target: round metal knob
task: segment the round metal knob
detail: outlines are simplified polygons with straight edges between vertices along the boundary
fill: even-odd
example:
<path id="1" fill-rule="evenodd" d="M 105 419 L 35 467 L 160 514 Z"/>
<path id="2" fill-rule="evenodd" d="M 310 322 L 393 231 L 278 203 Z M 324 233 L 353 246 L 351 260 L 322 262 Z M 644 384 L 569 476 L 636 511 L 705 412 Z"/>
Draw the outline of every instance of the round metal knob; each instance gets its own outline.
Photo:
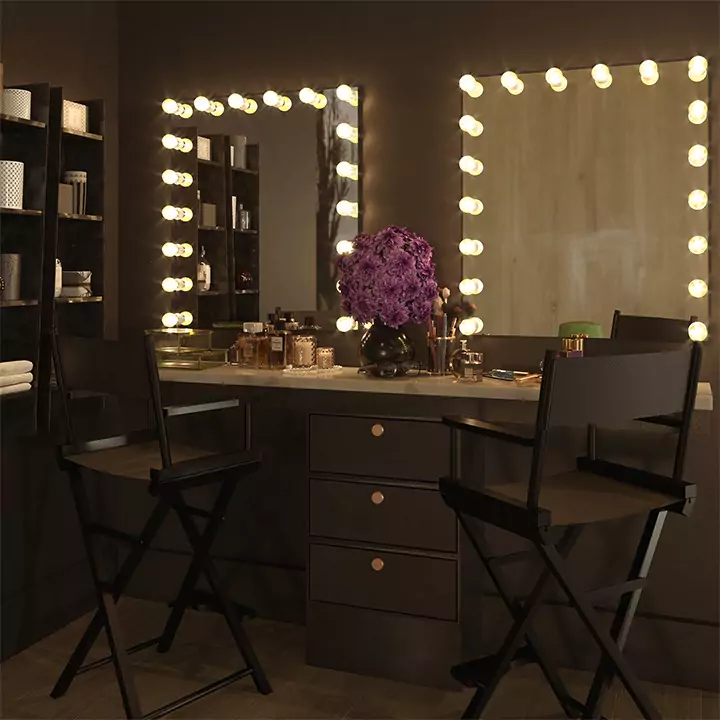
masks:
<path id="1" fill-rule="evenodd" d="M 382 424 L 377 423 L 372 426 L 371 431 L 372 435 L 375 437 L 381 437 L 384 433 L 384 428 Z"/>
<path id="2" fill-rule="evenodd" d="M 378 491 L 376 491 L 372 493 L 371 498 L 372 503 L 376 505 L 379 505 L 383 502 L 385 498 L 382 492 Z"/>
<path id="3" fill-rule="evenodd" d="M 383 569 L 384 565 L 384 561 L 380 558 L 374 558 L 371 563 L 371 566 L 374 571 L 380 571 Z"/>

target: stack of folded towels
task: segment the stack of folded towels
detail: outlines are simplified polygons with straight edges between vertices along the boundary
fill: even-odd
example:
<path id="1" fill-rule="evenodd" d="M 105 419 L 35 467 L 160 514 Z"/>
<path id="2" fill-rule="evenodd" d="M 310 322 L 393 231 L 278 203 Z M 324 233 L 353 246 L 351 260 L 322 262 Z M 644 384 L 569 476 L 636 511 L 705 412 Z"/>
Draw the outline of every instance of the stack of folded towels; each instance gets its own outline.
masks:
<path id="1" fill-rule="evenodd" d="M 20 393 L 30 390 L 33 379 L 32 371 L 34 363 L 24 360 L 19 361 L 5 362 L 0 362 L 0 395 L 6 395 Z"/>

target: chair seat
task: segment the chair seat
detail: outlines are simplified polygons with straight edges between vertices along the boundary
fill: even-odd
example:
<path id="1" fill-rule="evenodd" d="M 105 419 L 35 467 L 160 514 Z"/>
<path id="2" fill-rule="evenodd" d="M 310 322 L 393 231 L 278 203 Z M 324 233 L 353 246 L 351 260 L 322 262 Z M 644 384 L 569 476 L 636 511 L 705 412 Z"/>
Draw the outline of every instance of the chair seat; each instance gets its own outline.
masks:
<path id="1" fill-rule="evenodd" d="M 551 526 L 565 526 L 598 522 L 646 513 L 652 510 L 668 507 L 681 502 L 677 497 L 621 482 L 583 471 L 573 471 L 543 478 L 540 491 L 539 506 L 550 512 Z M 487 487 L 486 490 L 499 499 L 507 498 L 517 504 L 526 502 L 528 495 L 528 483 L 522 482 Z"/>
<path id="2" fill-rule="evenodd" d="M 67 456 L 65 460 L 82 467 L 113 476 L 128 478 L 135 478 L 150 481 L 150 470 L 163 468 L 158 441 L 154 442 L 130 444 L 124 446 L 80 454 Z M 174 463 L 195 459 L 213 454 L 194 447 L 173 444 L 171 448 L 172 459 Z"/>

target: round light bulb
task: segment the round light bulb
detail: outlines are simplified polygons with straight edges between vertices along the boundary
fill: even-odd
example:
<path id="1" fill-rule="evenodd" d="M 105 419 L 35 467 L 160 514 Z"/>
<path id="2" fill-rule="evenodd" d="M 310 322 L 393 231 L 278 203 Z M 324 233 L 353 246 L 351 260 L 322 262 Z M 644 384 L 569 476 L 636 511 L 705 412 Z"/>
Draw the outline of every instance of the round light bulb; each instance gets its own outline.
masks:
<path id="1" fill-rule="evenodd" d="M 708 195 L 704 190 L 696 189 L 691 192 L 688 197 L 688 205 L 694 210 L 702 210 L 707 206 L 708 200 Z"/>
<path id="2" fill-rule="evenodd" d="M 346 84 L 340 84 L 336 90 L 336 95 L 339 100 L 346 102 L 354 106 L 358 106 L 358 92 L 348 85 Z"/>
<path id="3" fill-rule="evenodd" d="M 609 87 L 612 83 L 612 75 L 610 69 L 606 64 L 598 63 L 591 69 L 591 75 L 597 87 L 603 89 Z"/>
<path id="4" fill-rule="evenodd" d="M 353 126 L 348 123 L 343 122 L 339 124 L 336 128 L 336 132 L 337 136 L 341 138 L 349 141 L 353 143 L 358 143 L 358 128 Z"/>
<path id="5" fill-rule="evenodd" d="M 548 70 L 545 75 L 546 82 L 556 91 L 563 91 L 567 86 L 567 80 L 562 71 L 558 67 L 553 67 Z"/>
<path id="6" fill-rule="evenodd" d="M 178 314 L 179 323 L 184 326 L 188 326 L 192 323 L 194 318 L 191 312 L 187 311 L 183 311 Z"/>
<path id="7" fill-rule="evenodd" d="M 162 281 L 161 287 L 162 286 L 163 291 L 168 292 L 168 293 L 177 291 L 179 288 L 177 278 L 167 277 Z"/>
<path id="8" fill-rule="evenodd" d="M 347 178 L 354 180 L 358 180 L 359 171 L 358 166 L 347 161 L 342 161 L 336 165 L 336 171 L 339 176 Z"/>
<path id="9" fill-rule="evenodd" d="M 708 248 L 708 243 L 707 239 L 703 236 L 698 235 L 692 237 L 688 242 L 688 248 L 691 253 L 696 255 L 700 255 L 706 252 Z"/>
<path id="10" fill-rule="evenodd" d="M 568 85 L 568 80 L 564 76 L 562 80 L 559 84 L 551 86 L 551 89 L 556 92 L 562 92 L 566 89 Z"/>
<path id="11" fill-rule="evenodd" d="M 510 71 L 506 71 L 500 76 L 501 84 L 504 88 L 508 90 L 516 85 L 519 79 L 516 73 Z"/>
<path id="12" fill-rule="evenodd" d="M 688 291 L 691 296 L 695 298 L 701 298 L 706 296 L 708 292 L 708 287 L 706 282 L 700 279 L 694 279 L 689 283 L 688 287 Z"/>
<path id="13" fill-rule="evenodd" d="M 205 112 L 209 111 L 211 106 L 210 100 L 204 96 L 197 96 L 194 101 L 194 106 L 198 111 Z"/>
<path id="14" fill-rule="evenodd" d="M 185 258 L 190 257 L 193 253 L 193 246 L 188 243 L 182 243 L 180 245 L 179 256 Z"/>
<path id="15" fill-rule="evenodd" d="M 459 284 L 459 290 L 464 295 L 474 295 L 482 292 L 484 285 L 478 278 L 465 278 Z"/>
<path id="16" fill-rule="evenodd" d="M 190 118 L 193 114 L 193 110 L 192 106 L 186 103 L 181 103 L 178 111 L 176 114 L 180 116 L 181 118 L 185 119 Z"/>
<path id="17" fill-rule="evenodd" d="M 462 334 L 467 336 L 477 334 L 481 332 L 484 325 L 482 319 L 475 317 L 468 317 L 461 321 L 459 325 L 459 329 Z"/>
<path id="18" fill-rule="evenodd" d="M 161 319 L 163 326 L 170 328 L 177 327 L 179 320 L 177 313 L 169 313 L 164 314 Z"/>
<path id="19" fill-rule="evenodd" d="M 692 58 L 688 63 L 688 78 L 694 82 L 699 82 L 705 79 L 707 75 L 708 65 L 707 59 L 699 55 Z"/>
<path id="20" fill-rule="evenodd" d="M 299 93 L 299 98 L 303 103 L 310 104 L 314 102 L 316 96 L 316 92 L 310 88 L 306 88 L 301 89 Z"/>
<path id="21" fill-rule="evenodd" d="M 168 205 L 163 207 L 161 212 L 164 219 L 169 221 L 178 219 L 180 215 L 180 209 L 174 206 Z"/>
<path id="22" fill-rule="evenodd" d="M 483 211 L 484 207 L 482 202 L 478 199 L 468 196 L 464 196 L 459 202 L 459 207 L 462 212 L 467 214 L 478 215 Z"/>
<path id="23" fill-rule="evenodd" d="M 163 182 L 169 185 L 173 185 L 178 183 L 179 177 L 179 173 L 171 169 L 166 169 L 162 174 L 162 178 Z"/>
<path id="24" fill-rule="evenodd" d="M 459 166 L 462 171 L 474 176 L 476 176 L 482 173 L 484 168 L 483 163 L 472 156 L 466 155 L 459 160 Z"/>
<path id="25" fill-rule="evenodd" d="M 691 147 L 688 152 L 688 162 L 694 167 L 702 167 L 707 162 L 708 156 L 708 150 L 706 146 L 700 144 L 696 144 Z"/>
<path id="26" fill-rule="evenodd" d="M 247 98 L 245 104 L 242 109 L 247 114 L 253 114 L 257 111 L 258 107 L 257 101 L 251 98 Z"/>
<path id="27" fill-rule="evenodd" d="M 344 216 L 356 218 L 358 217 L 358 203 L 351 202 L 346 200 L 340 200 L 336 205 L 336 209 L 339 215 Z"/>
<path id="28" fill-rule="evenodd" d="M 688 107 L 688 119 L 694 124 L 702 124 L 707 119 L 708 111 L 708 106 L 703 100 L 694 100 Z"/>
<path id="29" fill-rule="evenodd" d="M 192 220 L 193 216 L 193 212 L 189 207 L 184 207 L 179 209 L 180 213 L 179 219 L 183 222 L 188 222 Z"/>
<path id="30" fill-rule="evenodd" d="M 162 253 L 165 257 L 175 257 L 179 255 L 180 250 L 180 246 L 176 243 L 170 242 L 164 243 L 161 249 Z"/>
<path id="31" fill-rule="evenodd" d="M 659 70 L 656 62 L 651 60 L 645 60 L 639 66 L 639 71 L 642 82 L 647 85 L 654 85 L 659 80 Z"/>
<path id="32" fill-rule="evenodd" d="M 477 98 L 481 96 L 484 90 L 483 86 L 472 74 L 464 74 L 459 81 L 459 87 L 472 98 Z"/>
<path id="33" fill-rule="evenodd" d="M 179 184 L 183 187 L 189 187 L 193 182 L 193 176 L 189 173 L 183 172 L 180 173 Z"/>
<path id="34" fill-rule="evenodd" d="M 355 321 L 353 317 L 347 316 L 342 316 L 337 319 L 336 323 L 336 327 L 338 331 L 345 333 L 351 331 L 355 326 Z"/>
<path id="35" fill-rule="evenodd" d="M 522 93 L 524 89 L 524 82 L 521 80 L 519 78 L 516 84 L 513 88 L 509 89 L 510 94 L 513 95 L 518 95 Z"/>
<path id="36" fill-rule="evenodd" d="M 177 114 L 179 107 L 179 103 L 175 100 L 171 98 L 166 98 L 162 103 L 162 109 L 165 113 L 170 114 Z"/>
<path id="37" fill-rule="evenodd" d="M 484 129 L 482 123 L 472 116 L 468 114 L 461 117 L 458 124 L 461 129 L 462 130 L 473 137 L 481 135 Z"/>
<path id="38" fill-rule="evenodd" d="M 263 102 L 267 105 L 272 107 L 276 107 L 280 101 L 280 97 L 278 93 L 271 90 L 267 90 L 263 95 Z"/>
<path id="39" fill-rule="evenodd" d="M 225 109 L 223 104 L 218 101 L 212 101 L 209 111 L 211 115 L 217 117 L 222 115 Z"/>
<path id="40" fill-rule="evenodd" d="M 237 93 L 233 93 L 229 95 L 227 101 L 229 106 L 234 109 L 242 109 L 245 104 L 245 98 L 241 95 Z"/>
<path id="41" fill-rule="evenodd" d="M 482 242 L 476 239 L 464 238 L 459 245 L 459 249 L 462 254 L 468 256 L 475 256 L 480 255 L 483 251 L 484 247 Z"/>
<path id="42" fill-rule="evenodd" d="M 341 255 L 353 253 L 354 248 L 353 242 L 348 240 L 340 240 L 336 245 L 336 252 Z"/>
<path id="43" fill-rule="evenodd" d="M 178 287 L 179 291 L 187 292 L 191 290 L 193 286 L 193 282 L 191 278 L 187 277 L 177 279 Z"/>
<path id="44" fill-rule="evenodd" d="M 162 139 L 162 144 L 165 148 L 170 149 L 174 149 L 178 147 L 180 143 L 180 138 L 172 134 L 165 134 Z"/>
<path id="45" fill-rule="evenodd" d="M 708 330 L 706 325 L 703 322 L 697 321 L 690 324 L 688 330 L 688 334 L 691 340 L 695 342 L 702 342 L 706 340 L 708 336 Z"/>

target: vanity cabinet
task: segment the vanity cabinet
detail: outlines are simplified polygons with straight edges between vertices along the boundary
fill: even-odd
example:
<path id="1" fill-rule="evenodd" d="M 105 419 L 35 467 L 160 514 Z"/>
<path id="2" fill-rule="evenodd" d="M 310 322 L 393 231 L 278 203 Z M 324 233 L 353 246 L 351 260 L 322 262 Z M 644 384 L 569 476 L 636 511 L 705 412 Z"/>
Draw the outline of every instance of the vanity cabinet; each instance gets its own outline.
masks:
<path id="1" fill-rule="evenodd" d="M 438 477 L 449 472 L 449 430 L 437 420 L 321 414 L 309 415 L 309 540 L 307 586 L 307 659 L 310 664 L 401 680 L 447 687 L 452 685 L 448 669 L 460 659 L 458 526 L 453 512 L 446 507 L 437 488 Z"/>

